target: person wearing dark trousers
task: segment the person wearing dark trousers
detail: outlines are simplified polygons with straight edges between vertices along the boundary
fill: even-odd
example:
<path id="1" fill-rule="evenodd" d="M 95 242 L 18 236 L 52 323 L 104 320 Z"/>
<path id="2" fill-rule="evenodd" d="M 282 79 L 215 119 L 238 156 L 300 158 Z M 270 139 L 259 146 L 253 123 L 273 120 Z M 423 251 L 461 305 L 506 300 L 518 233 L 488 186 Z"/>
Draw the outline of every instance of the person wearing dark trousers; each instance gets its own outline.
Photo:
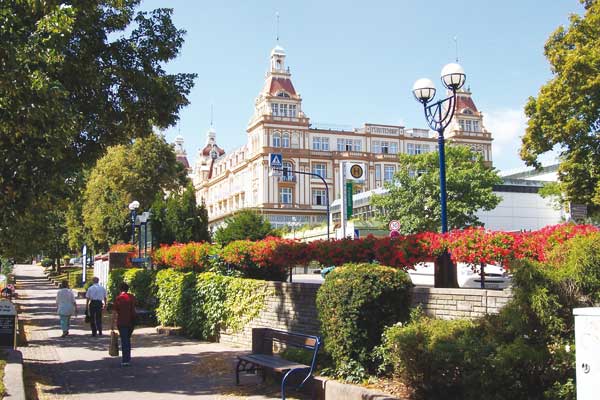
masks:
<path id="1" fill-rule="evenodd" d="M 105 288 L 99 285 L 99 277 L 93 277 L 93 284 L 88 289 L 86 293 L 86 308 L 88 311 L 90 317 L 90 321 L 92 336 L 102 335 L 102 312 L 106 305 L 107 301 L 107 296 Z"/>
<path id="2" fill-rule="evenodd" d="M 121 340 L 121 345 L 122 359 L 121 366 L 125 367 L 130 366 L 131 358 L 131 337 L 133 332 L 136 315 L 135 306 L 135 297 L 131 294 L 128 293 L 129 287 L 127 283 L 123 282 L 119 286 L 120 293 L 114 302 L 112 312 L 113 316 L 112 321 L 112 330 L 116 328 L 118 329 Z"/>

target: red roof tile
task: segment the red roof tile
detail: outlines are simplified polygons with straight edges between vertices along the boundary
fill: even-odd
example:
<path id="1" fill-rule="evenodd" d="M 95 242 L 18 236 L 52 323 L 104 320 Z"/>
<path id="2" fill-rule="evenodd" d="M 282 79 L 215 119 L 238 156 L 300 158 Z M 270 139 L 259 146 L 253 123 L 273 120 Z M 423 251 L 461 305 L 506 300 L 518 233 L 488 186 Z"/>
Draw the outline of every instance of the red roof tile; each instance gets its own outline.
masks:
<path id="1" fill-rule="evenodd" d="M 295 96 L 296 94 L 294 87 L 290 79 L 284 78 L 280 78 L 270 77 L 270 84 L 269 93 L 272 95 L 276 95 L 279 91 L 283 90 L 287 92 L 291 96 Z"/>
<path id="2" fill-rule="evenodd" d="M 474 112 L 478 112 L 478 110 L 473 101 L 471 97 L 469 96 L 462 95 L 459 93 L 457 95 L 456 110 L 460 112 L 462 109 L 467 108 L 471 109 Z"/>

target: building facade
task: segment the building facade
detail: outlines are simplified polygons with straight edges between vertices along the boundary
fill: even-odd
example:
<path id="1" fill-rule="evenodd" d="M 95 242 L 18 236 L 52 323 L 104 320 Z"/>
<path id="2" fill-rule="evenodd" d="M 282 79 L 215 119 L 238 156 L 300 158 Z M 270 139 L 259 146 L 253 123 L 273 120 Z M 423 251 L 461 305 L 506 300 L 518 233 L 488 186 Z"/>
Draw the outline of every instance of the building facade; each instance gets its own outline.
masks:
<path id="1" fill-rule="evenodd" d="M 272 176 L 269 166 L 269 153 L 282 153 L 284 168 L 288 171 L 308 172 L 320 175 L 328 182 L 330 203 L 340 196 L 340 170 L 344 163 L 358 163 L 364 166 L 366 177 L 363 184 L 358 186 L 358 191 L 366 191 L 382 187 L 385 181 L 390 181 L 397 169 L 397 153 L 417 154 L 437 150 L 437 134 L 426 129 L 410 128 L 399 126 L 365 123 L 363 127 L 349 130 L 320 128 L 312 125 L 309 118 L 303 111 L 302 99 L 292 83 L 290 71 L 285 62 L 286 53 L 279 45 L 271 51 L 269 68 L 264 85 L 254 103 L 254 111 L 247 128 L 247 144 L 228 153 L 217 144 L 217 134 L 212 127 L 208 130 L 206 146 L 200 150 L 192 174 L 198 200 L 206 205 L 211 226 L 219 225 L 226 218 L 242 208 L 255 208 L 277 228 L 292 223 L 311 224 L 325 222 L 327 197 L 325 185 L 319 178 L 287 172 L 279 176 Z M 488 163 L 492 163 L 491 134 L 484 127 L 482 114 L 476 107 L 468 90 L 463 90 L 458 95 L 456 114 L 445 135 L 449 141 L 471 146 L 473 150 L 480 152 Z"/>

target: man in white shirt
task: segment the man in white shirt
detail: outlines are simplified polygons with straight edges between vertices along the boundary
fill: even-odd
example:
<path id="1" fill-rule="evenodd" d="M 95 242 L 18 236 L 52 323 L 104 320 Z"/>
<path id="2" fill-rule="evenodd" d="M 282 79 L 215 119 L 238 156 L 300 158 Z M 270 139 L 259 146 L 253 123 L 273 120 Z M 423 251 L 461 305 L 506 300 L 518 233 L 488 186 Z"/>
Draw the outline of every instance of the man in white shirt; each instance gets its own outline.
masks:
<path id="1" fill-rule="evenodd" d="M 89 314 L 92 333 L 94 337 L 97 335 L 102 336 L 102 311 L 107 302 L 107 294 L 105 288 L 99 285 L 99 277 L 93 277 L 93 284 L 88 289 L 86 293 L 86 308 Z"/>

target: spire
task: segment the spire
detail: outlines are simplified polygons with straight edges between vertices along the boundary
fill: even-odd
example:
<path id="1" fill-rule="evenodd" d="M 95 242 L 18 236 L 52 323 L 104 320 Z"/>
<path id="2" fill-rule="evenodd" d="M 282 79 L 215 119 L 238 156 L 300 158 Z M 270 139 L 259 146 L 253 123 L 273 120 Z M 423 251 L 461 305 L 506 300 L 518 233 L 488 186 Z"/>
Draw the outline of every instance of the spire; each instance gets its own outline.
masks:
<path id="1" fill-rule="evenodd" d="M 276 40 L 278 46 L 279 44 L 279 13 L 277 10 L 276 15 Z"/>
<path id="2" fill-rule="evenodd" d="M 455 43 L 455 47 L 456 63 L 460 62 L 459 61 L 458 48 L 458 39 L 455 35 L 453 39 Z"/>

